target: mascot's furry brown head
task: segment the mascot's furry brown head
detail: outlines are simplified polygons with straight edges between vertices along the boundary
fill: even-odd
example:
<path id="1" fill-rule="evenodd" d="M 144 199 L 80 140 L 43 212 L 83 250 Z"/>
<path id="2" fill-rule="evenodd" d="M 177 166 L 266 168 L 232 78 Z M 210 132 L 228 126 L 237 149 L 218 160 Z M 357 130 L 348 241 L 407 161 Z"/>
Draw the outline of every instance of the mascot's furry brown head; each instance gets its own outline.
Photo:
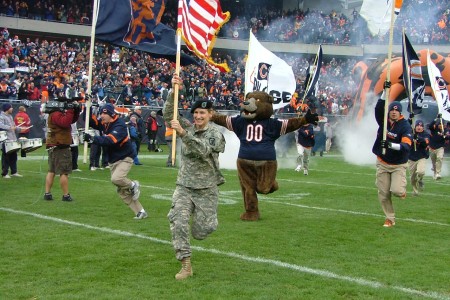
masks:
<path id="1" fill-rule="evenodd" d="M 241 114 L 240 112 L 241 117 L 251 120 L 260 120 L 267 119 L 271 117 L 273 113 L 273 104 L 274 100 L 272 96 L 271 96 L 265 92 L 259 91 L 255 91 L 247 94 L 245 99 L 241 106 Z"/>

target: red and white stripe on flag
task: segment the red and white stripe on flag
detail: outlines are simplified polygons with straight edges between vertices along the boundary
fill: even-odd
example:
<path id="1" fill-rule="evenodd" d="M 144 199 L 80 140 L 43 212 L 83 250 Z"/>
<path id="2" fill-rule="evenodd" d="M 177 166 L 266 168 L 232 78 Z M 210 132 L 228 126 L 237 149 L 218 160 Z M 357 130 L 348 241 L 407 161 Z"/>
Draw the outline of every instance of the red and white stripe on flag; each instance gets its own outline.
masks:
<path id="1" fill-rule="evenodd" d="M 230 16 L 229 12 L 223 13 L 220 4 L 218 0 L 179 0 L 178 11 L 178 28 L 189 50 L 193 52 L 199 57 L 207 60 L 211 64 L 216 67 L 221 71 L 229 71 L 227 64 L 216 64 L 210 56 L 216 37 L 222 25 L 226 23 L 229 20 Z"/>

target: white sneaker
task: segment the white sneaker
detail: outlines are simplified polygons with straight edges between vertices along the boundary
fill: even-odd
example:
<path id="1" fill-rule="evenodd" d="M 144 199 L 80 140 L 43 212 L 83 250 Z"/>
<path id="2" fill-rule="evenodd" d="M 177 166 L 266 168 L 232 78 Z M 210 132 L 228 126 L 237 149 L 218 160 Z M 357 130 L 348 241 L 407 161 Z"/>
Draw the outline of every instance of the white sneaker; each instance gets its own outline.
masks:
<path id="1" fill-rule="evenodd" d="M 143 212 L 138 212 L 137 215 L 133 218 L 135 219 L 140 219 L 138 220 L 143 219 L 144 219 L 148 217 L 148 215 L 145 211 Z"/>
<path id="2" fill-rule="evenodd" d="M 438 180 L 442 178 L 440 174 L 438 172 L 435 177 L 436 180 Z M 13 175 L 12 174 L 12 176 L 13 176 Z"/>
<path id="3" fill-rule="evenodd" d="M 15 174 L 11 174 L 11 177 L 22 177 L 24 176 L 18 173 L 13 173 Z"/>
<path id="4" fill-rule="evenodd" d="M 90 170 L 92 171 L 94 171 L 98 168 L 94 167 L 91 167 Z"/>
<path id="5" fill-rule="evenodd" d="M 7 173 L 4 177 L 3 175 L 2 178 L 6 179 L 10 179 L 11 178 Z"/>
<path id="6" fill-rule="evenodd" d="M 136 201 L 139 199 L 140 193 L 140 183 L 138 181 L 134 181 L 134 186 L 131 188 L 132 198 L 135 202 Z"/>
<path id="7" fill-rule="evenodd" d="M 308 170 L 305 169 L 304 171 L 304 175 L 308 175 Z"/>
<path id="8" fill-rule="evenodd" d="M 299 164 L 295 169 L 296 172 L 300 172 L 302 168 L 301 167 Z"/>
<path id="9" fill-rule="evenodd" d="M 82 172 L 82 170 L 80 169 L 75 169 L 71 171 L 75 172 Z"/>

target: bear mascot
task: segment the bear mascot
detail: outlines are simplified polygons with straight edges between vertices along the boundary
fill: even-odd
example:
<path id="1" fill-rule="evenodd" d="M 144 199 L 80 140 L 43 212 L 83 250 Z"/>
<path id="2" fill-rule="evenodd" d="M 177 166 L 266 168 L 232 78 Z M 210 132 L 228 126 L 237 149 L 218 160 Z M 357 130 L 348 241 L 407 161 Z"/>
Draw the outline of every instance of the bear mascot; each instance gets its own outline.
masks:
<path id="1" fill-rule="evenodd" d="M 284 120 L 271 117 L 273 113 L 273 97 L 265 92 L 255 91 L 247 94 L 245 99 L 241 105 L 240 114 L 232 117 L 220 114 L 215 112 L 212 119 L 213 122 L 234 132 L 240 141 L 240 145 L 237 162 L 237 167 L 244 204 L 245 212 L 241 214 L 240 220 L 255 221 L 260 219 L 257 193 L 264 194 L 272 193 L 278 189 L 278 184 L 276 180 L 277 164 L 275 146 L 275 141 L 282 135 L 286 134 L 295 130 L 307 123 L 317 124 L 319 116 L 308 111 L 304 117 L 296 117 Z"/>

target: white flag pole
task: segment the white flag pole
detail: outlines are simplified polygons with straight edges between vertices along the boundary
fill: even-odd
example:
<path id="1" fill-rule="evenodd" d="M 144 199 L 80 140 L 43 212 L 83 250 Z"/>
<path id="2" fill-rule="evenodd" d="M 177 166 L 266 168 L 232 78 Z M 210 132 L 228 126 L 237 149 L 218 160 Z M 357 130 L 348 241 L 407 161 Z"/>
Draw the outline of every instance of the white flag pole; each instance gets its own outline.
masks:
<path id="1" fill-rule="evenodd" d="M 99 0 L 94 0 L 93 7 L 93 11 L 91 31 L 90 48 L 89 58 L 88 73 L 88 81 L 87 90 L 86 94 L 89 95 L 85 102 L 85 108 L 86 112 L 85 117 L 85 132 L 88 132 L 89 126 L 90 115 L 91 99 L 90 99 L 92 88 L 92 80 L 93 60 L 94 56 L 95 36 L 95 31 L 96 27 L 98 10 Z M 83 163 L 86 164 L 87 162 L 87 157 L 88 143 L 84 141 Z"/>
<path id="2" fill-rule="evenodd" d="M 390 78 L 391 60 L 392 56 L 393 38 L 394 21 L 395 15 L 395 5 L 394 0 L 390 0 L 392 6 L 391 9 L 391 20 L 389 34 L 388 60 L 387 68 L 386 81 L 390 82 Z M 388 109 L 389 101 L 389 100 L 390 88 L 385 88 L 386 95 L 384 111 L 384 116 L 383 135 L 382 139 L 386 141 L 387 133 Z M 386 150 L 387 149 L 382 148 L 382 154 L 385 154 Z"/>

